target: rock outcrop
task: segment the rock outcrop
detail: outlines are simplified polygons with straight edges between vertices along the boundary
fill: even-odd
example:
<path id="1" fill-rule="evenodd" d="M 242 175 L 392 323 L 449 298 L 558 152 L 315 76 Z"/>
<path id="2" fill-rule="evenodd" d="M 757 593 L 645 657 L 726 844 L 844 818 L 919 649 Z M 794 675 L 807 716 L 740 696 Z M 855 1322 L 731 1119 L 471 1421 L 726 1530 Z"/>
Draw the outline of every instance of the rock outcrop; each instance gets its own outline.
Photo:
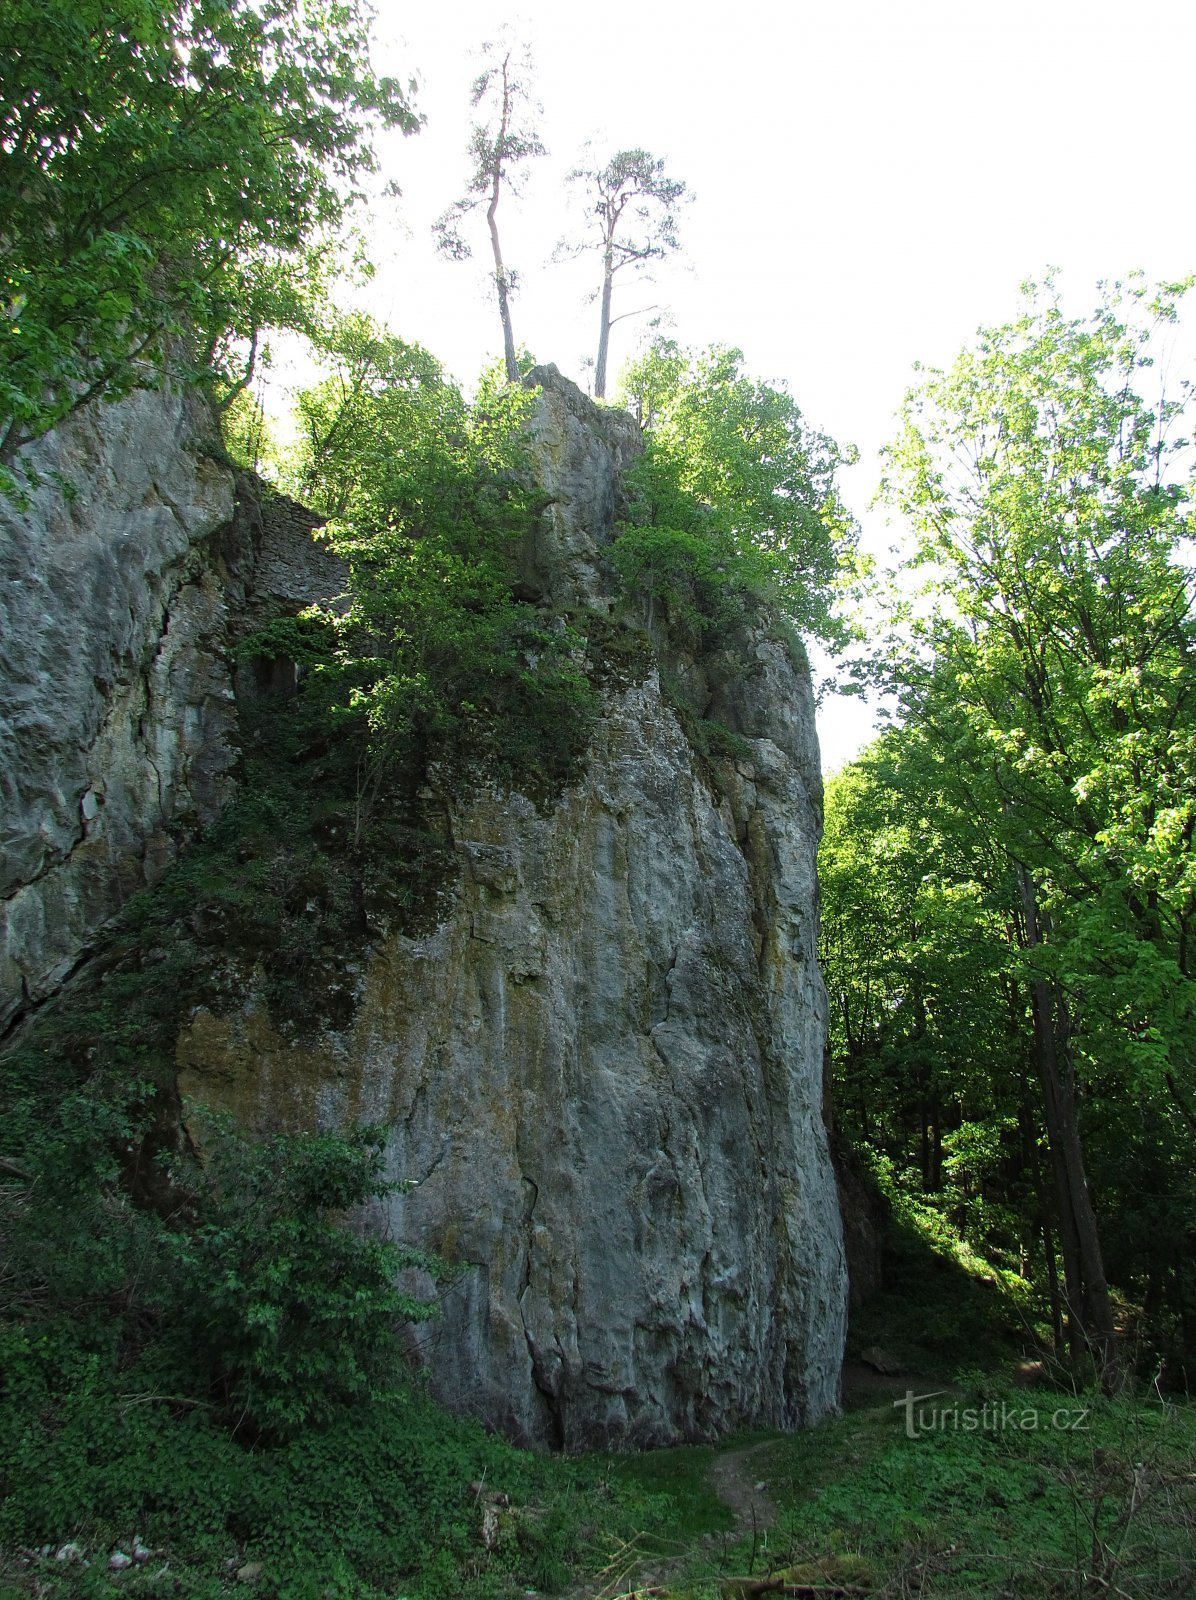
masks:
<path id="1" fill-rule="evenodd" d="M 244 552 L 221 546 L 220 533 L 233 523 L 233 474 L 199 448 L 216 435 L 212 417 L 199 399 L 158 390 L 80 413 L 28 452 L 41 480 L 24 512 L 0 497 L 0 1028 L 16 1011 L 56 989 L 100 926 L 135 892 L 156 880 L 176 852 L 178 829 L 208 821 L 228 797 L 236 754 L 234 697 L 226 662 L 216 649 Z"/>
<path id="2" fill-rule="evenodd" d="M 390 1129 L 389 1168 L 411 1186 L 392 1200 L 385 1222 L 395 1235 L 445 1255 L 460 1268 L 438 1321 L 420 1330 L 418 1347 L 439 1396 L 518 1437 L 568 1448 L 710 1437 L 744 1423 L 789 1427 L 819 1419 L 837 1404 L 846 1294 L 838 1205 L 822 1115 L 825 1000 L 815 952 L 821 789 L 809 676 L 763 631 L 709 661 L 670 660 L 689 700 L 740 737 L 741 759 L 703 767 L 662 687 L 659 668 L 610 690 L 580 777 L 545 814 L 521 796 L 439 796 L 445 834 L 459 864 L 458 884 L 438 928 L 422 937 L 389 936 L 360 965 L 352 1024 L 299 1040 L 276 1031 L 263 1004 L 196 1013 L 179 1040 L 183 1092 L 252 1120 L 384 1122 Z M 559 609 L 606 608 L 615 589 L 605 555 L 615 514 L 618 472 L 639 446 L 629 417 L 595 407 L 551 369 L 537 371 L 544 390 L 534 445 L 550 506 L 523 569 L 526 582 Z"/>
<path id="3" fill-rule="evenodd" d="M 837 1404 L 846 1302 L 842 1230 L 822 1111 L 825 998 L 815 956 L 821 788 L 809 677 L 763 624 L 711 658 L 654 657 L 641 631 L 638 669 L 612 671 L 581 772 L 550 806 L 505 794 L 428 791 L 456 871 L 431 931 L 377 935 L 346 964 L 352 1002 L 339 1021 L 288 1029 L 256 992 L 251 964 L 228 998 L 183 1018 L 176 1051 L 182 1092 L 260 1125 L 303 1127 L 370 1120 L 389 1127 L 389 1170 L 406 1184 L 375 1223 L 456 1263 L 441 1317 L 410 1335 L 439 1396 L 519 1438 L 569 1448 L 711 1437 L 743 1423 L 789 1427 L 818 1420 Z M 4 991 L 12 1003 L 49 990 L 123 898 L 154 877 L 173 849 L 171 822 L 213 814 L 235 779 L 236 741 L 228 642 L 264 605 L 333 597 L 344 577 L 294 517 L 231 515 L 232 481 L 222 467 L 183 455 L 184 403 L 147 395 L 111 408 L 81 432 L 75 475 L 96 480 L 89 497 L 15 517 L 10 573 L 26 585 L 17 631 L 6 633 L 5 838 L 9 864 Z M 618 595 L 606 550 L 618 510 L 619 474 L 639 446 L 633 419 L 591 403 L 552 369 L 543 369 L 534 451 L 548 506 L 519 567 L 524 593 L 560 611 L 606 617 Z M 695 750 L 694 719 L 711 718 L 730 735 L 718 756 Z M 163 406 L 157 444 L 147 414 Z"/>
<path id="4" fill-rule="evenodd" d="M 321 599 L 334 604 L 347 583 L 344 562 L 311 537 L 320 519 L 246 475 L 240 481 L 223 460 L 216 421 L 203 399 L 166 388 L 81 412 L 27 452 L 40 480 L 24 509 L 0 498 L 0 1034 L 16 1015 L 55 992 L 111 917 L 137 892 L 156 883 L 188 838 L 214 818 L 235 792 L 240 747 L 236 642 L 258 622 Z"/>

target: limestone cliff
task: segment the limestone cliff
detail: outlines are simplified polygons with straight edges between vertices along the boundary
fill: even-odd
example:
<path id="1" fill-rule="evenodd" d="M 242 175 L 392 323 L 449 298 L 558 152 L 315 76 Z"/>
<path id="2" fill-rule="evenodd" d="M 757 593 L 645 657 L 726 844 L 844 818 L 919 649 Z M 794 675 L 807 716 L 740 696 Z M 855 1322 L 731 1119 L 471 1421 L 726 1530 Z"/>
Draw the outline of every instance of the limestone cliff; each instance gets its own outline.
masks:
<path id="1" fill-rule="evenodd" d="M 693 660 L 639 634 L 639 667 L 609 674 L 601 714 L 579 774 L 549 806 L 497 792 L 462 792 L 430 772 L 425 802 L 453 862 L 437 924 L 418 934 L 375 927 L 341 963 L 351 1002 L 332 1022 L 290 1028 L 270 1010 L 249 959 L 225 996 L 183 1017 L 176 1052 L 182 1092 L 256 1123 L 298 1127 L 370 1119 L 389 1127 L 389 1169 L 409 1184 L 374 1222 L 458 1265 L 439 1320 L 411 1334 L 439 1395 L 519 1437 L 565 1447 L 709 1437 L 745 1422 L 786 1427 L 817 1420 L 837 1403 L 846 1301 L 842 1231 L 822 1112 L 825 1001 L 815 956 L 821 787 L 809 678 L 762 622 L 709 659 Z M 125 589 L 78 607 L 79 647 L 89 663 L 55 712 L 48 656 L 24 677 L 18 651 L 6 665 L 30 730 L 41 705 L 62 724 L 61 747 L 6 760 L 5 789 L 18 797 L 14 896 L 49 904 L 41 880 L 86 884 L 88 795 L 121 796 L 121 816 L 148 819 L 122 855 L 113 831 L 94 904 L 71 886 L 79 914 L 9 919 L 12 971 L 28 993 L 53 982 L 53 962 L 74 960 L 100 919 L 150 874 L 156 830 L 174 807 L 217 805 L 235 755 L 227 642 L 265 590 L 297 601 L 335 592 L 338 570 L 306 561 L 306 531 L 280 548 L 242 515 L 237 535 L 215 532 L 229 508 L 229 477 L 199 460 L 190 506 L 206 484 L 203 515 L 175 517 L 179 546 L 123 563 L 119 539 L 100 540 L 146 625 L 125 645 Z M 555 610 L 604 619 L 618 601 L 606 553 L 618 508 L 619 472 L 639 446 L 633 419 L 592 404 L 551 369 L 542 369 L 534 454 L 548 507 L 519 564 L 523 591 Z M 213 596 L 213 612 L 194 626 L 196 670 L 162 670 L 161 712 L 138 685 L 161 656 L 188 582 Z M 161 493 L 161 475 L 146 469 L 140 491 L 127 470 L 113 526 Z M 168 782 L 147 795 L 120 775 L 153 753 Z M 735 736 L 714 756 L 693 735 L 704 717 Z M 97 686 L 93 660 L 116 660 L 129 689 Z M 70 603 L 54 612 L 59 650 L 68 642 Z M 72 538 L 91 538 L 78 501 L 61 516 L 82 519 Z M 165 745 L 156 729 L 199 729 Z M 40 573 L 29 538 L 24 569 Z"/>
<path id="2" fill-rule="evenodd" d="M 157 882 L 187 839 L 215 817 L 234 793 L 240 750 L 235 645 L 256 620 L 319 599 L 333 601 L 345 584 L 344 564 L 311 538 L 318 518 L 247 480 L 238 498 L 235 474 L 221 461 L 216 420 L 200 397 L 165 390 L 135 393 L 117 404 L 81 412 L 29 452 L 41 480 L 23 509 L 0 497 L 0 1031 L 15 1017 L 56 991 L 130 895 Z"/>
<path id="3" fill-rule="evenodd" d="M 183 1092 L 253 1119 L 384 1121 L 392 1173 L 411 1182 L 384 1219 L 395 1234 L 448 1256 L 462 1271 L 418 1345 L 439 1395 L 517 1436 L 567 1447 L 711 1436 L 745 1422 L 788 1427 L 819 1418 L 836 1405 L 846 1306 L 840 1218 L 821 1111 L 825 1003 L 815 952 L 821 788 L 810 684 L 778 641 L 760 632 L 710 661 L 667 660 L 688 701 L 743 739 L 741 759 L 709 769 L 697 757 L 653 664 L 637 681 L 611 687 L 581 775 L 545 815 L 521 796 L 428 793 L 461 870 L 445 915 L 432 933 L 384 938 L 359 966 L 354 1019 L 346 1029 L 297 1040 L 278 1033 L 260 1003 L 198 1012 L 183 1030 L 178 1048 Z M 595 407 L 551 369 L 543 370 L 535 454 L 550 506 L 523 563 L 525 582 L 559 609 L 607 608 L 615 591 L 604 555 L 615 515 L 618 470 L 639 445 L 632 419 Z"/>
<path id="4" fill-rule="evenodd" d="M 211 648 L 221 629 L 239 552 L 220 550 L 218 535 L 233 518 L 233 474 L 196 449 L 214 423 L 198 399 L 159 392 L 135 394 L 117 405 L 83 411 L 30 452 L 42 480 L 23 512 L 0 497 L 0 1026 L 21 1007 L 54 991 L 97 930 L 133 892 L 158 878 L 175 851 L 175 824 L 206 822 L 225 800 L 235 756 L 233 690 L 225 661 Z"/>

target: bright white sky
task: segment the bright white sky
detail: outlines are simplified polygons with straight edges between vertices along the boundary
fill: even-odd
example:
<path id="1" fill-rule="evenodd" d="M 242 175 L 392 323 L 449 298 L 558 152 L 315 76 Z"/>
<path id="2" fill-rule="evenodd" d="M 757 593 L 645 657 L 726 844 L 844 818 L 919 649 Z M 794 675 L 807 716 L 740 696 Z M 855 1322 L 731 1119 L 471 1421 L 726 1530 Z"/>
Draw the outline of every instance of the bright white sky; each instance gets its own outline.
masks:
<path id="1" fill-rule="evenodd" d="M 736 343 L 756 376 L 786 380 L 809 420 L 862 452 L 843 487 L 878 551 L 897 535 L 867 509 L 878 477 L 877 457 L 916 362 L 947 363 L 980 325 L 1013 314 L 1019 281 L 1056 264 L 1077 309 L 1087 309 L 1096 282 L 1141 266 L 1154 279 L 1196 271 L 1193 110 L 1196 8 L 1189 0 L 1008 0 L 999 6 L 956 0 L 790 0 L 790 4 L 682 5 L 646 0 L 596 0 L 589 4 L 450 0 L 436 9 L 378 0 L 379 66 L 418 79 L 425 130 L 385 147 L 386 172 L 404 192 L 372 221 L 370 247 L 380 269 L 368 296 L 370 308 L 402 336 L 425 343 L 465 383 L 501 348 L 497 316 L 487 292 L 485 220 L 478 218 L 475 261 L 458 266 L 435 257 L 430 225 L 462 189 L 476 48 L 506 20 L 533 48 L 548 158 L 530 165 L 525 196 L 500 210 L 505 256 L 522 280 L 514 308 L 516 339 L 581 382 L 595 343 L 594 263 L 551 267 L 547 257 L 568 223 L 562 179 L 588 138 L 600 157 L 636 145 L 662 156 L 697 196 L 683 215 L 684 255 L 644 294 L 629 286 L 617 311 L 659 299 L 672 313 L 671 333 L 685 344 Z M 832 697 L 819 717 L 826 769 L 835 770 L 869 735 L 864 708 Z M 634 320 L 615 329 L 614 371 L 639 339 Z"/>

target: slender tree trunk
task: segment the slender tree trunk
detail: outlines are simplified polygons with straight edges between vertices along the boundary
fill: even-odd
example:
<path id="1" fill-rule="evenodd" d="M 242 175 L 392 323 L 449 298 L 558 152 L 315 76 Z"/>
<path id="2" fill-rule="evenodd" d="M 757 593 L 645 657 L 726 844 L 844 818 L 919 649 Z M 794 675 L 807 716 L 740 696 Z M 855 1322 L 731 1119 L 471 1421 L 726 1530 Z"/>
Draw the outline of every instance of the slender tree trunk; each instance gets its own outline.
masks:
<path id="1" fill-rule="evenodd" d="M 941 1102 L 937 1094 L 932 1098 L 931 1111 L 933 1127 L 933 1136 L 931 1156 L 931 1191 L 936 1193 L 941 1192 L 943 1185 L 943 1122 Z"/>
<path id="2" fill-rule="evenodd" d="M 499 182 L 496 175 L 494 182 L 491 201 L 487 211 L 487 220 L 490 232 L 495 268 L 495 282 L 503 334 L 505 367 L 508 379 L 513 382 L 519 381 L 519 373 L 510 310 L 508 285 L 502 258 L 496 219 L 496 215 L 499 193 Z"/>
<path id="3" fill-rule="evenodd" d="M 1057 1357 L 1062 1360 L 1065 1346 L 1064 1320 L 1054 1237 L 1050 1219 L 1050 1208 L 1039 1159 L 1035 1130 L 1036 1124 L 1027 1075 L 1023 1068 L 1021 1075 L 1019 1115 L 1023 1160 L 1031 1178 L 1047 1277 L 1054 1349 Z"/>
<path id="4" fill-rule="evenodd" d="M 508 60 L 504 60 L 502 67 L 503 96 L 497 152 L 492 177 L 491 195 L 486 214 L 491 241 L 495 272 L 495 283 L 503 334 L 505 367 L 508 380 L 514 382 L 520 380 L 510 310 L 508 280 L 503 261 L 497 224 L 497 211 L 500 197 L 502 173 L 502 153 L 506 150 L 511 111 Z"/>
<path id="5" fill-rule="evenodd" d="M 600 301 L 600 325 L 597 355 L 595 366 L 594 392 L 595 398 L 605 398 L 611 317 L 612 288 L 614 265 L 613 253 L 608 242 L 603 261 L 604 272 Z"/>
<path id="6" fill-rule="evenodd" d="M 1045 977 L 1035 976 L 1030 983 L 1035 1059 L 1041 1085 L 1058 1200 L 1072 1358 L 1090 1354 L 1106 1387 L 1117 1387 L 1119 1377 L 1115 1334 L 1096 1217 L 1088 1190 L 1079 1127 L 1074 1075 L 1067 1044 L 1066 1008 L 1061 996 Z M 1028 949 L 1041 945 L 1040 922 L 1035 886 L 1028 871 L 1019 865 L 1017 875 Z"/>

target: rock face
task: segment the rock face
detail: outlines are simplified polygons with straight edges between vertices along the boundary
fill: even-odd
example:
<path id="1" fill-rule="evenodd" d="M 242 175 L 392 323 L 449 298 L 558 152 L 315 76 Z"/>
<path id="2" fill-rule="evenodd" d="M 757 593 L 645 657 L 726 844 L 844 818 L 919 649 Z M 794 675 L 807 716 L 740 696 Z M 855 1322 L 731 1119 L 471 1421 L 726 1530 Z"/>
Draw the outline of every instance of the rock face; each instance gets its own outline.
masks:
<path id="1" fill-rule="evenodd" d="M 458 1264 L 440 1319 L 411 1333 L 439 1396 L 519 1438 L 571 1448 L 709 1437 L 744 1423 L 790 1427 L 815 1421 L 837 1405 L 846 1302 L 842 1228 L 822 1112 L 825 999 L 815 955 L 821 790 L 810 681 L 763 629 L 709 660 L 675 657 L 653 666 L 642 634 L 641 670 L 613 674 L 581 775 L 545 810 L 518 796 L 428 791 L 460 871 L 433 932 L 377 937 L 351 968 L 352 1018 L 343 1028 L 277 1029 L 250 976 L 226 1005 L 183 1018 L 177 1047 L 181 1090 L 260 1125 L 303 1127 L 372 1119 L 390 1127 L 389 1170 L 410 1184 L 374 1222 Z M 52 990 L 121 902 L 164 870 L 179 831 L 211 817 L 233 790 L 238 753 L 230 642 L 272 608 L 336 597 L 345 573 L 310 541 L 311 518 L 282 502 L 234 511 L 232 475 L 187 447 L 205 423 L 192 401 L 142 394 L 62 430 L 39 462 L 81 485 L 74 501 L 47 483 L 25 516 L 4 509 L 4 619 L 0 645 L 5 870 L 1 992 L 9 1010 Z M 552 369 L 543 369 L 534 451 L 549 505 L 521 563 L 520 584 L 558 610 L 607 614 L 617 594 L 606 553 L 618 507 L 619 475 L 640 444 L 632 418 L 591 404 Z M 732 730 L 734 759 L 698 757 L 674 703 L 680 685 L 689 711 Z"/>
<path id="2" fill-rule="evenodd" d="M 837 1404 L 847 1294 L 839 1210 L 821 1110 L 825 1001 L 815 956 L 820 779 L 810 686 L 778 642 L 760 634 L 715 661 L 670 663 L 698 703 L 744 739 L 742 759 L 704 774 L 655 671 L 610 692 L 581 776 L 545 816 L 520 796 L 439 797 L 461 875 L 445 918 L 424 938 L 388 937 L 361 965 L 354 1022 L 345 1030 L 296 1040 L 276 1033 L 262 1005 L 195 1014 L 179 1040 L 182 1091 L 256 1121 L 381 1121 L 390 1126 L 389 1168 L 413 1186 L 392 1200 L 385 1221 L 395 1235 L 446 1255 L 461 1268 L 438 1321 L 420 1330 L 420 1352 L 441 1398 L 520 1438 L 567 1448 L 710 1437 L 742 1423 L 788 1427 L 817 1420 Z M 550 369 L 539 370 L 545 392 L 536 435 L 541 477 L 553 500 L 525 572 L 556 605 L 604 607 L 612 590 L 603 552 L 614 514 L 617 471 L 638 445 L 632 419 L 596 408 Z"/>
<path id="3" fill-rule="evenodd" d="M 219 549 L 218 531 L 229 525 L 233 510 L 233 474 L 195 449 L 216 430 L 199 400 L 156 391 L 82 413 L 35 446 L 31 456 L 43 480 L 23 513 L 0 497 L 0 1025 L 27 1001 L 40 999 L 58 985 L 96 930 L 131 894 L 157 878 L 175 853 L 174 827 L 208 820 L 226 799 L 235 755 L 235 710 L 228 670 L 211 646 L 222 630 L 237 551 Z"/>
<path id="4" fill-rule="evenodd" d="M 335 597 L 346 583 L 343 563 L 311 538 L 318 519 L 284 497 L 263 495 L 260 484 L 245 481 L 238 500 L 233 472 L 207 452 L 218 435 L 215 420 L 200 397 L 161 391 L 136 393 L 115 404 L 83 411 L 29 452 L 42 480 L 24 511 L 0 497 L 0 1032 L 24 1008 L 54 992 L 105 923 L 135 893 L 159 880 L 185 838 L 214 817 L 233 794 L 240 753 L 232 647 L 239 635 L 277 610 Z"/>

